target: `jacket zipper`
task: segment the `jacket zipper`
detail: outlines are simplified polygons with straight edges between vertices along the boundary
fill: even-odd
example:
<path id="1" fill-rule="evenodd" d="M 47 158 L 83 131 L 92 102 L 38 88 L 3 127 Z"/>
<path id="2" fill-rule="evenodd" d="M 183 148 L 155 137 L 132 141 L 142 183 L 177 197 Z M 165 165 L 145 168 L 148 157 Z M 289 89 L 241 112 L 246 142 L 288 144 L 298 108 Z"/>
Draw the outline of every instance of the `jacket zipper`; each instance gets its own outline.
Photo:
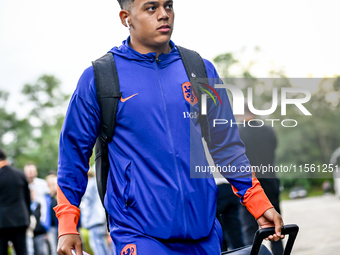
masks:
<path id="1" fill-rule="evenodd" d="M 187 231 L 186 212 L 184 204 L 184 197 L 182 184 L 180 176 L 180 174 L 177 162 L 175 150 L 172 137 L 170 130 L 170 126 L 168 117 L 167 113 L 167 109 L 163 91 L 158 68 L 158 63 L 162 60 L 159 60 L 157 56 L 155 59 L 156 69 L 158 79 L 158 83 L 160 88 L 161 93 L 164 106 L 165 116 L 167 128 L 171 147 L 173 155 L 173 158 L 176 170 L 177 175 L 177 179 L 180 191 L 181 199 L 181 204 L 183 216 L 184 226 L 184 233 L 188 232 Z"/>

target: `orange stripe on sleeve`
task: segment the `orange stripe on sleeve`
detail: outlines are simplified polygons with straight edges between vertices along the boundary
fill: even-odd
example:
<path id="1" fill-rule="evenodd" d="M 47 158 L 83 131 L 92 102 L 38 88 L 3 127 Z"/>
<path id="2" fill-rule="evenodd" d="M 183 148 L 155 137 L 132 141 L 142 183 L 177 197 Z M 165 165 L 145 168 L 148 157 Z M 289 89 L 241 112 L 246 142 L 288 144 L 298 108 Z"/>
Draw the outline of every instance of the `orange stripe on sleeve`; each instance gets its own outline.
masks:
<path id="1" fill-rule="evenodd" d="M 80 209 L 75 206 L 70 204 L 70 203 L 67 199 L 58 185 L 57 194 L 57 200 L 58 204 L 57 206 L 53 208 L 56 213 L 56 215 L 58 219 L 58 238 L 63 235 L 70 234 L 75 234 L 79 235 L 78 231 L 77 230 L 77 226 L 80 216 Z"/>
<path id="2" fill-rule="evenodd" d="M 252 187 L 248 189 L 243 198 L 243 203 L 247 208 L 250 213 L 257 219 L 266 211 L 269 209 L 274 207 L 269 200 L 266 195 L 257 178 L 256 178 L 254 173 L 253 172 L 252 179 Z M 233 186 L 233 189 L 234 193 L 238 192 Z"/>

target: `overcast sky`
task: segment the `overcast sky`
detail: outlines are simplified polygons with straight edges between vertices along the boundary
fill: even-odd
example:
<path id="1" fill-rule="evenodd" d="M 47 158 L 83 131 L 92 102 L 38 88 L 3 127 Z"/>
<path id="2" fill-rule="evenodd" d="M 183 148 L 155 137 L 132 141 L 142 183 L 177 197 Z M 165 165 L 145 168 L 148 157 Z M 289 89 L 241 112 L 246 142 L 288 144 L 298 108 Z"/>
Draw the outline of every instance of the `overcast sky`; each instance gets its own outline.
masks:
<path id="1" fill-rule="evenodd" d="M 211 60 L 218 54 L 234 51 L 239 51 L 243 48 L 252 49 L 257 46 L 262 50 L 257 56 L 258 65 L 255 71 L 258 76 L 266 76 L 269 69 L 275 67 L 284 69 L 289 77 L 306 77 L 311 74 L 315 77 L 332 76 L 340 73 L 340 48 L 339 18 L 340 0 L 287 0 L 283 1 L 263 0 L 208 0 L 174 0 L 175 17 L 175 30 L 172 38 L 175 43 L 198 51 L 203 57 Z M 33 83 L 41 74 L 53 74 L 62 81 L 64 92 L 72 93 L 83 70 L 90 65 L 91 61 L 101 56 L 115 45 L 119 46 L 128 35 L 128 29 L 121 25 L 118 15 L 119 9 L 117 0 L 0 0 L 0 89 L 9 91 L 13 95 L 17 95 L 25 83 Z M 252 59 L 253 55 L 249 53 L 245 58 Z"/>

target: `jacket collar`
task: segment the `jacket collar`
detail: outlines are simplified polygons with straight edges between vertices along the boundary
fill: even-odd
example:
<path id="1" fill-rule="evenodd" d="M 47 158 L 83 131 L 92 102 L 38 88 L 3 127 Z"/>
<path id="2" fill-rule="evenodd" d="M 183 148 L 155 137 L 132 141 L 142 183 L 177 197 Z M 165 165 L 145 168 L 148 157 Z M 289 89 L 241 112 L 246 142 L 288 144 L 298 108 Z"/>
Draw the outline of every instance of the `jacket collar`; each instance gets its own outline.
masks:
<path id="1" fill-rule="evenodd" d="M 109 52 L 111 52 L 126 59 L 138 61 L 140 62 L 151 63 L 155 62 L 157 54 L 155 52 L 151 52 L 146 54 L 142 54 L 136 51 L 129 46 L 130 39 L 130 35 L 127 39 L 128 40 L 123 41 L 121 46 L 112 48 Z M 162 53 L 158 57 L 159 62 L 158 62 L 161 66 L 166 65 L 176 60 L 180 57 L 179 53 L 174 43 L 170 40 L 171 52 L 167 54 Z"/>

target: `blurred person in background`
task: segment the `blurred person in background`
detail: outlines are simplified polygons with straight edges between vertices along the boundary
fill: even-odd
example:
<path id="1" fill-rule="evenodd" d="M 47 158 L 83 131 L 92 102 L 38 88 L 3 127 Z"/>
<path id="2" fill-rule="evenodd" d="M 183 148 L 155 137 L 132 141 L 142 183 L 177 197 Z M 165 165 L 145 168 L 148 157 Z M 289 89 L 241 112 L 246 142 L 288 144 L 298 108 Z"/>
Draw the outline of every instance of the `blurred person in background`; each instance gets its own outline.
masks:
<path id="1" fill-rule="evenodd" d="M 49 207 L 51 219 L 50 220 L 51 225 L 48 231 L 48 237 L 50 245 L 52 255 L 57 255 L 57 251 L 58 231 L 57 229 L 58 225 L 58 221 L 55 213 L 53 209 L 57 205 L 57 201 L 56 197 L 57 193 L 57 173 L 54 171 L 50 171 L 46 177 L 45 179 L 47 183 L 50 193 L 49 192 L 50 200 L 50 209 Z"/>
<path id="2" fill-rule="evenodd" d="M 244 125 L 239 124 L 239 129 L 240 137 L 246 148 L 246 155 L 249 160 L 251 166 L 275 166 L 275 152 L 277 145 L 277 138 L 273 128 L 267 125 L 262 125 L 263 123 L 255 119 L 255 115 L 249 110 L 248 104 L 244 104 L 245 115 L 237 117 L 238 122 L 244 122 Z M 279 198 L 280 194 L 280 182 L 274 171 L 267 171 L 269 172 L 262 173 L 256 172 L 256 176 L 258 179 L 268 198 L 274 207 L 276 211 L 280 214 Z M 255 232 L 259 229 L 259 225 L 249 211 L 242 207 L 240 207 L 240 217 L 242 224 L 242 228 L 245 245 L 252 245 Z M 274 255 L 283 255 L 283 249 L 282 240 L 278 240 L 277 242 L 271 242 L 271 248 Z"/>
<path id="3" fill-rule="evenodd" d="M 41 206 L 38 200 L 37 201 L 37 196 L 35 191 L 36 190 L 32 189 L 30 190 L 31 194 L 31 206 L 30 204 L 31 211 L 34 216 L 36 220 L 36 225 L 33 231 L 34 235 L 33 239 L 34 245 L 34 255 L 48 255 L 49 253 L 49 246 L 47 232 L 46 228 L 45 228 L 40 220 L 41 216 Z"/>
<path id="4" fill-rule="evenodd" d="M 48 197 L 49 191 L 47 183 L 44 179 L 38 178 L 38 172 L 36 167 L 33 163 L 29 163 L 24 166 L 24 172 L 26 177 L 29 184 L 29 188 L 30 190 L 34 190 L 36 203 L 39 203 L 40 207 L 40 217 L 39 221 L 47 230 L 50 226 L 50 216 L 48 215 L 47 214 L 49 206 L 47 203 L 49 201 Z M 34 243 L 33 239 L 28 234 L 27 236 L 27 241 L 29 245 Z M 32 250 L 34 248 L 30 247 L 29 246 L 28 250 Z"/>
<path id="5" fill-rule="evenodd" d="M 105 211 L 101 202 L 98 191 L 97 187 L 96 180 L 94 173 L 91 168 L 88 172 L 88 185 L 80 206 L 82 210 L 81 219 L 81 226 L 89 230 L 89 242 L 92 249 L 95 255 L 103 255 L 116 254 L 110 252 L 109 246 L 107 240 L 108 233 L 107 229 L 106 216 Z"/>
<path id="6" fill-rule="evenodd" d="M 34 190 L 35 192 L 36 201 L 40 203 L 41 209 L 41 215 L 40 219 L 41 223 L 45 226 L 46 226 L 50 225 L 47 223 L 51 220 L 47 214 L 48 210 L 47 209 L 48 206 L 46 202 L 46 197 L 50 192 L 47 183 L 44 179 L 38 178 L 38 173 L 37 169 L 35 165 L 31 163 L 24 165 L 24 172 L 26 177 L 28 181 L 30 190 Z"/>
<path id="7" fill-rule="evenodd" d="M 27 255 L 26 246 L 26 231 L 30 222 L 30 194 L 27 181 L 23 173 L 11 167 L 6 160 L 6 153 L 0 148 L 0 255 L 8 255 L 8 242 L 11 241 L 17 255 Z"/>
<path id="8" fill-rule="evenodd" d="M 28 228 L 27 227 L 26 235 L 26 239 L 27 255 L 34 255 L 34 244 L 33 240 L 34 236 L 34 230 L 36 226 L 36 219 L 34 215 L 33 215 L 31 211 L 30 210 L 31 215 L 30 216 L 30 224 Z"/>

